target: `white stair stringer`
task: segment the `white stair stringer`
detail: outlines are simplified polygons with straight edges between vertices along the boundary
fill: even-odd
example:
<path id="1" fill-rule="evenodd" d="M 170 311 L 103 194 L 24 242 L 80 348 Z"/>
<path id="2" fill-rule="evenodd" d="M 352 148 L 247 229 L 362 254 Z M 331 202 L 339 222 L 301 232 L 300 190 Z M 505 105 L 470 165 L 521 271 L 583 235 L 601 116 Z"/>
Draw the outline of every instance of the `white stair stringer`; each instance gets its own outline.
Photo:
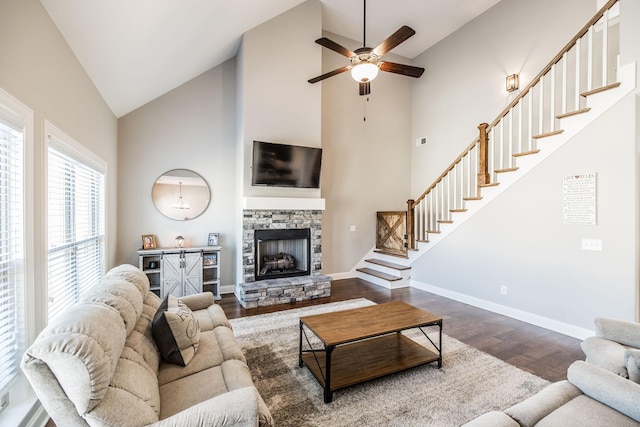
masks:
<path id="1" fill-rule="evenodd" d="M 499 195 L 542 162 L 555 151 L 562 146 L 636 88 L 636 62 L 619 67 L 618 80 L 621 85 L 615 88 L 589 95 L 585 101 L 590 110 L 588 112 L 557 119 L 557 129 L 562 129 L 562 133 L 538 139 L 537 143 L 538 153 L 519 157 L 515 161 L 519 170 L 511 172 L 499 174 L 499 185 L 481 188 L 482 199 L 478 200 L 465 201 L 466 212 L 451 213 L 453 222 L 439 225 L 440 233 L 430 233 L 428 242 L 417 242 L 417 250 L 409 250 L 406 258 L 388 255 L 377 252 L 374 247 L 360 260 L 351 273 L 355 276 L 384 287 L 391 289 L 410 286 L 410 269 L 403 270 L 402 274 L 391 272 L 366 261 L 370 259 L 377 259 L 410 267 L 414 262 L 444 239 L 452 232 L 474 215 L 488 205 Z M 366 268 L 382 271 L 388 274 L 403 276 L 399 279 L 387 280 L 357 270 Z"/>

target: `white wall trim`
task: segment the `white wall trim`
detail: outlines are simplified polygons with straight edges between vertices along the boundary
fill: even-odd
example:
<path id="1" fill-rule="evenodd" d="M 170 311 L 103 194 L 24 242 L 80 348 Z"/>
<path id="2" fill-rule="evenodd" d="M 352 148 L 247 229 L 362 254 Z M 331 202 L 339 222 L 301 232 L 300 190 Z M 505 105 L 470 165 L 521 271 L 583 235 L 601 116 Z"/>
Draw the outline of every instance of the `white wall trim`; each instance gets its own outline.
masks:
<path id="1" fill-rule="evenodd" d="M 295 198 L 273 197 L 244 197 L 243 204 L 243 209 L 248 210 L 325 210 L 325 198 Z"/>
<path id="2" fill-rule="evenodd" d="M 527 312 L 460 293 L 435 286 L 412 280 L 410 282 L 411 287 L 422 290 L 483 309 L 534 325 L 582 340 L 590 336 L 595 335 L 595 331 L 582 328 L 552 319 Z"/>
<path id="3" fill-rule="evenodd" d="M 357 277 L 355 273 L 355 270 L 352 271 L 339 273 L 334 273 L 326 274 L 329 276 L 334 280 L 348 279 Z"/>

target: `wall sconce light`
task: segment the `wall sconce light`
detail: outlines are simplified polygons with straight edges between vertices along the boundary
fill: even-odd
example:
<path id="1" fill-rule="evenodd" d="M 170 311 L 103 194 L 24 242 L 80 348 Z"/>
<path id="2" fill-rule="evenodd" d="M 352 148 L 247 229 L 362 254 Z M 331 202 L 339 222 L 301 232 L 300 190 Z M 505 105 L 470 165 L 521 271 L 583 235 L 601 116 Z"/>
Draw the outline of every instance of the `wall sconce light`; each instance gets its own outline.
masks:
<path id="1" fill-rule="evenodd" d="M 519 86 L 519 78 L 518 74 L 513 74 L 506 77 L 506 89 L 509 93 L 510 92 L 517 90 Z"/>

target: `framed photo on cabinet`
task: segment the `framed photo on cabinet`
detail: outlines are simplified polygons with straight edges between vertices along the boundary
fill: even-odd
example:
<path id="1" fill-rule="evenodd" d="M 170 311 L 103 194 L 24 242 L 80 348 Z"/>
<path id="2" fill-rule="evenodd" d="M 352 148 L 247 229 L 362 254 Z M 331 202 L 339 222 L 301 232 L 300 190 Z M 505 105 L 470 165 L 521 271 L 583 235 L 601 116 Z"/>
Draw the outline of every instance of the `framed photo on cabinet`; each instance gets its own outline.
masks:
<path id="1" fill-rule="evenodd" d="M 208 238 L 208 246 L 218 246 L 219 242 L 219 233 L 209 233 Z"/>
<path id="2" fill-rule="evenodd" d="M 155 235 L 142 235 L 143 249 L 156 249 L 157 246 L 156 243 Z"/>

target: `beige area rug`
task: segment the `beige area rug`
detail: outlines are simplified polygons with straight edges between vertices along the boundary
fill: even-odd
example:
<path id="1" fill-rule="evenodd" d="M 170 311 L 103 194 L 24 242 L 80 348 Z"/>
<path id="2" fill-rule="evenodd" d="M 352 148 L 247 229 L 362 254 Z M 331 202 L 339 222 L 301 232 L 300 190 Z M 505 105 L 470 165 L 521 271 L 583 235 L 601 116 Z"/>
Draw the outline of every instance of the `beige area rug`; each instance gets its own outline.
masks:
<path id="1" fill-rule="evenodd" d="M 257 387 L 270 410 L 278 426 L 348 426 L 352 427 L 367 426 L 458 426 L 490 410 L 502 410 L 542 389 L 548 382 L 443 334 L 444 358 L 442 369 L 437 369 L 436 363 L 415 368 L 334 392 L 333 402 L 325 405 L 321 387 L 306 367 L 298 368 L 299 317 L 375 304 L 365 298 L 231 320 L 236 335 L 245 353 Z M 406 334 L 417 341 L 429 343 L 418 330 Z M 437 344 L 437 328 L 428 334 Z M 446 320 L 442 329 L 446 332 Z"/>

